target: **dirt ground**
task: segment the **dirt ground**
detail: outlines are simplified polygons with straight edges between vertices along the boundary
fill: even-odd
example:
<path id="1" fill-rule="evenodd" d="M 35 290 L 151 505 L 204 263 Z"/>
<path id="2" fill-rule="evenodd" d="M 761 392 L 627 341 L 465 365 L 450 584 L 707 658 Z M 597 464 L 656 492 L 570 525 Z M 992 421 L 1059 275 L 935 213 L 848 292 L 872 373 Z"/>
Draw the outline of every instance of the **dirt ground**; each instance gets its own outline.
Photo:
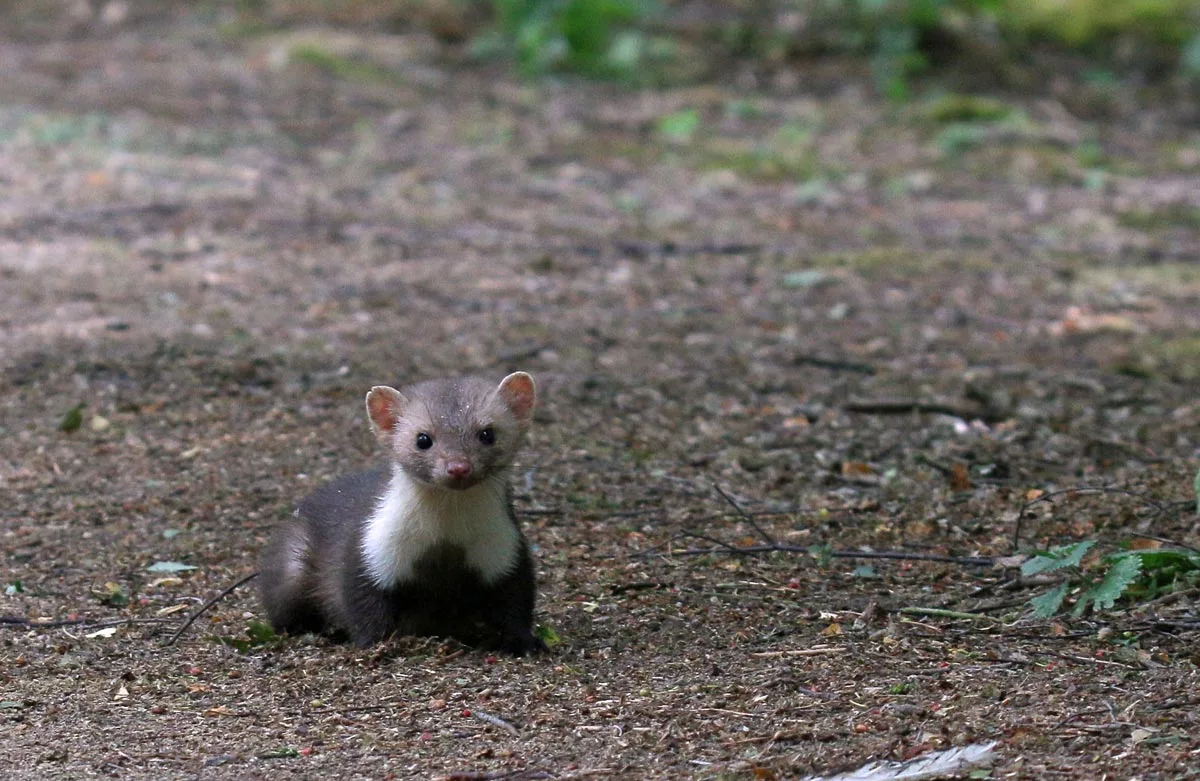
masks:
<path id="1" fill-rule="evenodd" d="M 713 82 L 650 92 L 569 80 L 522 81 L 420 31 L 384 33 L 295 26 L 241 32 L 222 6 L 149 13 L 117 3 L 95 16 L 9 17 L 0 29 L 0 569 L 0 615 L 53 625 L 0 625 L 0 738 L 5 778 L 792 778 L 997 740 L 991 778 L 1200 778 L 1200 622 L 1195 589 L 1101 614 L 1036 620 L 1026 602 L 1049 586 L 1020 581 L 1011 559 L 1019 511 L 1031 492 L 1102 486 L 1131 492 L 1073 493 L 1033 505 L 1020 521 L 1020 550 L 1097 538 L 1100 552 L 1134 540 L 1200 545 L 1192 482 L 1200 460 L 1200 143 L 1192 104 L 1164 92 L 1062 77 L 964 109 L 935 89 L 902 107 L 875 98 L 864 62 L 733 63 Z M 536 428 L 514 474 L 517 506 L 539 561 L 539 621 L 561 640 L 544 658 L 501 658 L 436 639 L 399 639 L 365 652 L 314 637 L 262 638 L 251 629 L 263 616 L 251 584 L 233 591 L 169 647 L 163 642 L 201 602 L 250 572 L 270 530 L 310 488 L 375 458 L 360 400 L 369 386 L 471 372 L 499 378 L 518 367 L 536 375 L 542 394 Z M 59 424 L 83 403 L 77 431 Z M 727 546 L 779 548 L 735 555 Z M 165 561 L 195 569 L 151 571 Z"/>

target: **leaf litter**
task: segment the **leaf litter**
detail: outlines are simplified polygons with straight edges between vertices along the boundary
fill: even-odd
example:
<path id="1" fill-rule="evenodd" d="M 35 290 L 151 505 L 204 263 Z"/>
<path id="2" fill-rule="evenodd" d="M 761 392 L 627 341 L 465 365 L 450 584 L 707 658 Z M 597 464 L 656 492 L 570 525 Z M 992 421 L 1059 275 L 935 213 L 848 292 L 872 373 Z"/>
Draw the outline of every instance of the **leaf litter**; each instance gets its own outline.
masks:
<path id="1" fill-rule="evenodd" d="M 1120 558 L 1137 533 L 1160 537 L 1173 556 L 1197 545 L 1194 387 L 1166 361 L 1200 325 L 1200 286 L 1183 272 L 1161 285 L 1146 277 L 1200 243 L 1195 225 L 1172 218 L 1196 189 L 1192 127 L 1182 105 L 1131 92 L 1128 109 L 1082 121 L 1046 97 L 1016 101 L 1023 128 L 1000 144 L 947 136 L 874 100 L 853 63 L 808 64 L 800 84 L 758 73 L 688 91 L 631 92 L 600 83 L 521 83 L 404 30 L 384 37 L 412 60 L 386 83 L 359 71 L 264 59 L 252 40 L 215 36 L 208 21 L 167 2 L 99 29 L 70 26 L 49 47 L 6 17 L 0 233 L 0 486 L 4 499 L 0 568 L 6 573 L 0 665 L 5 743 L 14 778 L 313 777 L 795 777 L 994 746 L 992 773 L 1017 778 L 1122 776 L 1175 777 L 1195 765 L 1196 593 L 1184 559 Z M 467 371 L 495 374 L 529 369 L 546 391 L 529 448 L 515 472 L 516 503 L 539 559 L 539 621 L 558 642 L 546 658 L 503 660 L 435 638 L 400 638 L 369 650 L 248 630 L 262 618 L 252 587 L 232 590 L 171 646 L 162 642 L 185 618 L 162 610 L 201 602 L 249 573 L 267 533 L 311 487 L 373 458 L 360 410 L 364 388 Z M 1015 565 L 978 563 L 1096 541 L 1074 565 L 1022 580 Z M 1097 180 L 1069 138 L 1097 138 L 1120 169 Z M 183 584 L 147 588 L 146 562 L 191 567 Z M 124 627 L 105 642 L 83 642 L 68 621 L 117 621 Z M 1038 495 L 1081 486 L 1126 488 L 1162 505 L 1115 493 L 1078 494 L 1023 507 Z M 1060 586 L 1067 611 L 1038 619 L 1028 600 Z M 785 150 L 774 146 L 789 118 L 814 116 L 822 118 Z M 99 605 L 91 591 L 111 582 L 129 604 Z M 899 552 L 912 558 L 871 558 L 870 573 L 843 558 Z M 1079 616 L 1070 610 L 1093 585 L 1100 587 Z M 713 497 L 712 484 L 726 486 L 737 506 Z"/>

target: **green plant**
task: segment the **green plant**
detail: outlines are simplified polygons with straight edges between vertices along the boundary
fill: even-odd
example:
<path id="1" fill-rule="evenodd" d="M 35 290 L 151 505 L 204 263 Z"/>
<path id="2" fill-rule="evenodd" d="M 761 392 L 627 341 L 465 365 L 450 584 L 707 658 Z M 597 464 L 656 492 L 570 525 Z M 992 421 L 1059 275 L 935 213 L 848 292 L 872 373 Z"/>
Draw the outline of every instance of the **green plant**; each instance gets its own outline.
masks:
<path id="1" fill-rule="evenodd" d="M 248 623 L 243 637 L 233 637 L 211 636 L 210 639 L 220 644 L 230 646 L 241 652 L 245 653 L 256 647 L 263 646 L 273 646 L 280 642 L 280 638 L 274 631 L 269 623 L 257 620 L 252 620 Z"/>
<path id="2" fill-rule="evenodd" d="M 1197 33 L 1184 45 L 1181 51 L 1181 68 L 1185 76 L 1194 79 L 1200 79 L 1200 33 Z"/>
<path id="3" fill-rule="evenodd" d="M 909 85 L 912 76 L 929 66 L 928 54 L 924 46 L 934 32 L 950 27 L 955 18 L 970 18 L 996 14 L 1006 0 L 853 0 L 855 18 L 863 32 L 866 49 L 871 54 L 872 69 L 877 86 L 884 95 L 896 101 L 907 100 L 910 94 Z"/>
<path id="4" fill-rule="evenodd" d="M 1066 577 L 1058 586 L 1030 600 L 1036 616 L 1045 618 L 1061 612 L 1070 593 L 1077 591 L 1072 614 L 1080 617 L 1090 608 L 1094 613 L 1111 609 L 1122 599 L 1133 601 L 1150 599 L 1176 588 L 1181 584 L 1193 585 L 1200 582 L 1200 552 L 1172 549 L 1122 551 L 1101 557 L 1090 569 L 1082 566 L 1083 559 L 1094 546 L 1096 541 L 1087 540 L 1038 552 L 1021 566 L 1021 574 L 1026 577 L 1047 572 L 1063 571 Z"/>
<path id="5" fill-rule="evenodd" d="M 684 109 L 659 118 L 656 123 L 656 130 L 661 137 L 668 142 L 677 145 L 685 145 L 691 142 L 701 124 L 699 113 L 694 109 Z"/>
<path id="6" fill-rule="evenodd" d="M 477 50 L 505 51 L 513 55 L 522 73 L 530 75 L 556 70 L 568 70 L 595 77 L 633 79 L 652 52 L 654 42 L 639 27 L 653 10 L 653 4 L 636 0 L 493 0 L 496 29 L 477 44 Z"/>

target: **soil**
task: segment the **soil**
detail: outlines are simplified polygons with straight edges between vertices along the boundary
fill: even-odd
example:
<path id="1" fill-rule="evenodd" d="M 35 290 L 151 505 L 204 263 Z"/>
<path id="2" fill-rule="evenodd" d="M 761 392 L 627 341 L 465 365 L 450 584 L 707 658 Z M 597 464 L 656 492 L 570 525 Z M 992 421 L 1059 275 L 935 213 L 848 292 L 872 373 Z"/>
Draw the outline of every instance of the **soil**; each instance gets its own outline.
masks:
<path id="1" fill-rule="evenodd" d="M 738 62 L 704 84 L 645 91 L 556 77 L 529 83 L 421 30 L 375 31 L 289 24 L 244 31 L 224 5 L 114 3 L 8 16 L 0 43 L 0 574 L 0 714 L 6 778 L 793 778 L 995 740 L 993 778 L 1194 778 L 1200 765 L 1200 627 L 1195 586 L 1074 616 L 1038 619 L 1028 604 L 1056 582 L 1019 577 L 1017 553 L 1096 539 L 1083 571 L 1094 578 L 1119 546 L 1200 546 L 1193 480 L 1200 465 L 1200 141 L 1187 103 L 1132 85 L 1060 78 L 1021 93 L 995 91 L 985 111 L 929 90 L 899 107 L 876 97 L 863 61 Z M 399 638 L 364 651 L 317 637 L 266 637 L 252 584 L 228 593 L 171 645 L 165 642 L 199 604 L 252 571 L 268 533 L 312 487 L 376 458 L 361 403 L 367 388 L 468 372 L 499 378 L 517 368 L 535 374 L 542 396 L 534 433 L 513 475 L 517 508 L 538 557 L 539 622 L 556 642 L 548 655 L 514 660 L 438 639 Z"/>

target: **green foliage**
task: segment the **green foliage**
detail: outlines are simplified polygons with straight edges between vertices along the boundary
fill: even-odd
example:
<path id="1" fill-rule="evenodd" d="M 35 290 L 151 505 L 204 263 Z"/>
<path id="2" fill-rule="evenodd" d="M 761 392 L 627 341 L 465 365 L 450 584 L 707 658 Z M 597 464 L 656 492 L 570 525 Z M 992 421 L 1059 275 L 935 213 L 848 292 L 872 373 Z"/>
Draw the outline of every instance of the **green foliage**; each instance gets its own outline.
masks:
<path id="1" fill-rule="evenodd" d="M 1065 599 L 1069 585 L 1066 581 L 1052 590 L 1030 600 L 1030 604 L 1034 609 L 1035 616 L 1042 618 L 1047 618 L 1057 613 Z"/>
<path id="2" fill-rule="evenodd" d="M 545 644 L 547 648 L 552 648 L 562 643 L 561 638 L 553 628 L 544 624 L 538 624 L 535 628 L 534 635 L 540 639 Z"/>
<path id="3" fill-rule="evenodd" d="M 113 607 L 121 607 L 129 604 L 129 597 L 124 591 L 119 584 L 112 582 L 107 582 L 101 587 L 96 589 L 92 589 L 91 593 L 101 604 Z"/>
<path id="4" fill-rule="evenodd" d="M 661 49 L 662 42 L 654 39 L 638 26 L 650 16 L 654 4 L 635 0 L 492 0 L 497 29 L 476 44 L 477 51 L 505 51 L 515 58 L 521 72 L 527 76 L 557 70 L 573 71 L 587 76 L 637 81 L 643 66 Z"/>
<path id="5" fill-rule="evenodd" d="M 922 41 L 935 31 L 944 27 L 955 17 L 975 17 L 994 14 L 1003 4 L 1003 0 L 850 0 L 851 15 L 862 31 L 866 48 L 871 55 L 872 69 L 878 89 L 889 98 L 899 101 L 907 100 L 910 95 L 909 86 L 912 76 L 926 69 L 929 64 L 927 53 L 922 49 Z"/>
<path id="6" fill-rule="evenodd" d="M 1075 611 L 1076 615 L 1082 614 L 1090 601 L 1094 612 L 1111 609 L 1122 596 L 1134 585 L 1142 571 L 1142 558 L 1135 554 L 1119 556 L 1108 560 L 1111 565 L 1101 579 L 1085 592 L 1077 604 Z"/>
<path id="7" fill-rule="evenodd" d="M 823 568 L 828 567 L 833 560 L 832 554 L 833 550 L 829 543 L 810 545 L 807 550 L 808 554 L 816 560 L 818 567 Z"/>
<path id="8" fill-rule="evenodd" d="M 1082 566 L 1082 561 L 1095 544 L 1091 540 L 1053 548 L 1036 554 L 1022 565 L 1021 574 L 1026 576 L 1063 570 L 1068 577 L 1053 589 L 1030 600 L 1036 616 L 1045 618 L 1061 612 L 1070 593 L 1078 591 L 1071 614 L 1081 616 L 1090 608 L 1093 613 L 1111 610 L 1122 599 L 1133 601 L 1151 599 L 1181 587 L 1191 587 L 1200 582 L 1200 552 L 1172 549 L 1124 551 L 1105 556 L 1089 571 Z"/>
<path id="9" fill-rule="evenodd" d="M 288 747 L 283 747 L 275 750 L 262 753 L 256 756 L 260 759 L 280 759 L 297 757 L 302 755 L 296 749 Z"/>
<path id="10" fill-rule="evenodd" d="M 960 37 L 972 28 L 997 30 L 1009 39 L 1033 36 L 1055 40 L 1073 49 L 1101 52 L 1101 46 L 1122 35 L 1178 48 L 1181 72 L 1190 77 L 1200 79 L 1200 35 L 1196 29 L 1200 16 L 1200 0 L 845 0 L 826 6 L 847 32 L 846 41 L 855 41 L 871 57 L 874 76 L 880 92 L 896 101 L 909 99 L 911 78 L 930 66 L 926 45 L 938 31 Z"/>
<path id="11" fill-rule="evenodd" d="M 256 647 L 273 645 L 279 642 L 280 638 L 274 631 L 269 623 L 257 620 L 250 620 L 246 628 L 244 637 L 231 638 L 218 636 L 211 637 L 215 642 L 232 647 L 241 652 L 247 652 Z"/>
<path id="12" fill-rule="evenodd" d="M 1004 21 L 1010 27 L 1059 40 L 1073 47 L 1083 47 L 1103 42 L 1123 33 L 1136 32 L 1159 42 L 1182 46 L 1195 32 L 1196 16 L 1200 8 L 1196 0 L 1048 0 L 1004 0 Z"/>
<path id="13" fill-rule="evenodd" d="M 1200 79 L 1200 33 L 1196 33 L 1184 46 L 1181 53 L 1181 71 L 1188 77 L 1194 79 Z"/>
<path id="14" fill-rule="evenodd" d="M 62 418 L 58 426 L 59 430 L 69 433 L 77 430 L 81 427 L 83 418 L 83 410 L 87 404 L 81 403 L 76 405 L 67 411 Z"/>
<path id="15" fill-rule="evenodd" d="M 1198 470 L 1195 478 L 1193 487 L 1197 503 L 1196 513 L 1200 515 L 1200 470 Z"/>
<path id="16" fill-rule="evenodd" d="M 288 55 L 294 62 L 303 63 L 326 72 L 333 76 L 351 81 L 367 83 L 395 83 L 399 81 L 398 75 L 376 65 L 335 54 L 312 42 L 295 46 Z"/>
<path id="17" fill-rule="evenodd" d="M 978 96 L 955 93 L 947 93 L 934 98 L 924 109 L 923 113 L 931 120 L 939 123 L 1000 121 L 1010 118 L 1015 112 L 1014 108 L 998 100 Z"/>
<path id="18" fill-rule="evenodd" d="M 665 140 L 676 145 L 685 145 L 690 143 L 700 125 L 700 115 L 695 109 L 686 109 L 660 117 L 656 124 L 657 133 Z"/>
<path id="19" fill-rule="evenodd" d="M 862 579 L 879 579 L 880 577 L 873 566 L 866 564 L 858 565 L 853 571 L 851 576 Z"/>
<path id="20" fill-rule="evenodd" d="M 1095 542 L 1090 540 L 1064 546 L 1058 546 L 1047 551 L 1037 552 L 1033 557 L 1022 564 L 1021 569 L 1022 576 L 1027 577 L 1046 572 L 1069 568 L 1078 568 L 1083 557 L 1094 546 Z"/>

